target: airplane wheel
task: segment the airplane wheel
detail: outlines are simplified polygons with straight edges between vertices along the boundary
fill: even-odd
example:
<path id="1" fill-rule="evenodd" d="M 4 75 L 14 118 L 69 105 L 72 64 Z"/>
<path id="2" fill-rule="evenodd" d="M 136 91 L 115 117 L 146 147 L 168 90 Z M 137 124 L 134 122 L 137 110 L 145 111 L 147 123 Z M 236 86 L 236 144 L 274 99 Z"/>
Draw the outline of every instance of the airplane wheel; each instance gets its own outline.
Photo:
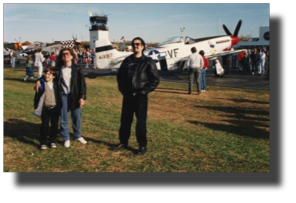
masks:
<path id="1" fill-rule="evenodd" d="M 223 77 L 224 76 L 224 72 L 222 75 L 218 75 L 215 67 L 215 72 L 214 73 L 216 77 Z"/>

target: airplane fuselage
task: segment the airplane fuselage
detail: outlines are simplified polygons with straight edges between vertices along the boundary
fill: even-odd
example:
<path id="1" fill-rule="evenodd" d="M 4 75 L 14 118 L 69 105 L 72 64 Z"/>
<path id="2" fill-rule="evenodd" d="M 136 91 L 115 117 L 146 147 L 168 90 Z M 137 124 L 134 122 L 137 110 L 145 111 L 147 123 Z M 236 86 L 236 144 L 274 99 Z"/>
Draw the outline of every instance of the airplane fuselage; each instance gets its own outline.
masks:
<path id="1" fill-rule="evenodd" d="M 171 44 L 163 45 L 163 46 L 147 50 L 143 53 L 154 60 L 156 64 L 158 69 L 166 69 L 160 66 L 162 66 L 161 60 L 166 60 L 166 65 L 168 70 L 174 70 L 180 68 L 180 64 L 178 64 L 179 61 L 186 60 L 191 53 L 191 48 L 196 46 L 197 52 L 202 50 L 205 52 L 205 56 L 208 56 L 225 51 L 227 51 L 231 49 L 233 45 L 233 38 L 230 36 L 223 36 L 219 37 L 210 37 L 206 38 L 196 39 L 197 42 L 187 44 L 183 42 Z"/>

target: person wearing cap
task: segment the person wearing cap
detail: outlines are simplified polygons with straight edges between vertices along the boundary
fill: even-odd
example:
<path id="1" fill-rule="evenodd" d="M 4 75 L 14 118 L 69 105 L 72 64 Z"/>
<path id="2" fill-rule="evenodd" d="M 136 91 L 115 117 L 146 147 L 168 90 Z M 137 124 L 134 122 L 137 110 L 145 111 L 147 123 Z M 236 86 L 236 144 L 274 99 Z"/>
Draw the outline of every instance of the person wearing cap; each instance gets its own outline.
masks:
<path id="1" fill-rule="evenodd" d="M 135 154 L 141 155 L 145 154 L 147 150 L 147 131 L 146 127 L 148 103 L 148 94 L 156 89 L 159 83 L 159 76 L 157 68 L 155 63 L 152 58 L 145 56 L 143 53 L 145 49 L 145 43 L 143 39 L 139 37 L 135 37 L 132 41 L 133 54 L 125 58 L 120 67 L 117 76 L 118 88 L 123 96 L 122 108 L 121 117 L 121 122 L 119 132 L 119 139 L 120 143 L 113 148 L 114 152 L 122 149 L 126 149 L 128 145 L 128 141 L 131 133 L 131 127 L 133 119 L 134 113 L 137 119 L 136 128 L 136 136 L 139 147 Z"/>

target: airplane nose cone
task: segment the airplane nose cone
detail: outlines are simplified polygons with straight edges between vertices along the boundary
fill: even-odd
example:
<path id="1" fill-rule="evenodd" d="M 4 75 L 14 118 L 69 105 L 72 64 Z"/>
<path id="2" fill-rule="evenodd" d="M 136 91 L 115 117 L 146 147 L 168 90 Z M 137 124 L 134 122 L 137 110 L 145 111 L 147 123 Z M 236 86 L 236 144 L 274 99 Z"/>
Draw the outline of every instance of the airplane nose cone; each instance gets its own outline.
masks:
<path id="1" fill-rule="evenodd" d="M 231 39 L 231 47 L 232 47 L 236 44 L 240 42 L 240 38 L 238 37 L 236 37 L 232 36 Z"/>

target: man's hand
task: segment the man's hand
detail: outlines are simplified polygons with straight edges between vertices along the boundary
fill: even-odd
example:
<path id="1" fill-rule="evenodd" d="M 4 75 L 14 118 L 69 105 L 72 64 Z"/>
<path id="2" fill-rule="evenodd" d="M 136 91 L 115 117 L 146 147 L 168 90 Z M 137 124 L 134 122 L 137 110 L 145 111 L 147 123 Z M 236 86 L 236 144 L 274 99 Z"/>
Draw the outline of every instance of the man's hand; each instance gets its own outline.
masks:
<path id="1" fill-rule="evenodd" d="M 85 102 L 84 103 L 84 99 L 81 98 L 79 101 L 80 107 L 81 109 L 83 107 Z"/>
<path id="2" fill-rule="evenodd" d="M 40 86 L 40 81 L 37 81 L 36 83 L 36 87 L 35 85 L 34 89 L 38 94 L 38 91 L 41 85 Z"/>

